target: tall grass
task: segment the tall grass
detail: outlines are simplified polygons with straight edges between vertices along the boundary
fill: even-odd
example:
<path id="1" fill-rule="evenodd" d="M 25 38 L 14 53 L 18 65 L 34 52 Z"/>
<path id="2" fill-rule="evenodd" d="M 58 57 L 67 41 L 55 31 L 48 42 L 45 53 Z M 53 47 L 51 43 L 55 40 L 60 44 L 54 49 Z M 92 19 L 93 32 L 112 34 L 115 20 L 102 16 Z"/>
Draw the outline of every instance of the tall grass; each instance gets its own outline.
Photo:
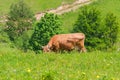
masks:
<path id="1" fill-rule="evenodd" d="M 0 56 L 0 80 L 15 80 L 13 79 L 22 80 L 43 80 L 47 79 L 48 80 L 119 80 L 120 78 L 120 72 L 119 74 L 120 68 L 120 51 L 119 53 L 115 52 L 111 53 L 95 51 L 95 52 L 88 53 L 84 54 L 80 54 L 76 52 L 74 52 L 70 54 L 56 54 L 52 53 L 46 54 L 35 54 L 31 53 L 27 54 L 19 52 L 16 52 L 12 51 L 14 52 L 5 53 L 1 53 Z"/>
<path id="2" fill-rule="evenodd" d="M 30 51 L 30 52 L 25 53 L 15 48 L 11 48 L 8 44 L 2 43 L 0 43 L 0 80 L 119 80 L 120 78 L 120 56 L 120 52 L 104 52 L 96 51 L 90 52 L 83 54 L 81 53 L 80 55 L 78 52 L 74 52 L 63 54 L 47 53 L 49 54 L 35 54 L 35 53 Z M 102 15 L 103 15 L 110 11 L 117 15 L 119 19 L 119 7 L 120 5 L 118 5 L 120 2 L 119 0 L 99 0 L 99 1 L 95 3 L 90 5 L 90 7 L 93 6 L 97 7 L 102 11 Z M 67 13 L 61 16 L 63 20 L 63 24 L 65 24 L 62 26 L 65 31 L 64 32 L 68 33 L 72 28 L 77 18 L 79 11 L 78 9 L 77 11 L 73 12 Z M 7 1 L 5 0 L 3 1 L 1 0 L 0 3 L 6 2 L 5 3 L 5 5 L 4 4 L 0 4 L 1 5 L 8 6 L 9 6 L 9 1 L 15 2 L 11 0 Z M 1 6 L 0 9 L 3 13 L 7 13 L 8 12 L 7 7 L 2 8 Z M 38 6 L 31 2 L 31 1 L 27 1 L 34 5 L 35 6 Z M 7 10 L 4 12 L 3 8 Z M 38 10 L 42 10 L 43 9 L 38 9 Z M 45 0 L 41 0 L 41 2 L 43 1 Z M 34 1 L 34 2 L 38 3 L 35 1 Z M 45 8 L 44 6 L 43 10 Z M 38 11 L 37 10 L 33 10 L 36 11 Z M 67 1 L 69 0 L 65 0 Z"/>

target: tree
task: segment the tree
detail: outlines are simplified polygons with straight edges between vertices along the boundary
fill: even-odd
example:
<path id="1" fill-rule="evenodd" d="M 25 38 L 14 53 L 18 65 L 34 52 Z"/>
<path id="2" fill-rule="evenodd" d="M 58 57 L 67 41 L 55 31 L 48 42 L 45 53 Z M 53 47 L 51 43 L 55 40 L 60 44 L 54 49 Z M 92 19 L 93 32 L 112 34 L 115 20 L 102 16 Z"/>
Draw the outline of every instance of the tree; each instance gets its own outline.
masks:
<path id="1" fill-rule="evenodd" d="M 32 49 L 35 51 L 36 51 L 40 50 L 42 46 L 47 44 L 49 40 L 53 35 L 58 34 L 62 32 L 62 29 L 60 28 L 61 24 L 60 18 L 56 15 L 51 13 L 47 13 L 43 16 L 45 17 L 42 17 L 40 21 L 35 25 L 35 29 L 33 34 L 30 40 L 30 44 Z"/>
<path id="2" fill-rule="evenodd" d="M 105 19 L 102 19 L 100 13 L 101 12 L 94 8 L 89 9 L 87 8 L 83 8 L 83 10 L 81 10 L 81 14 L 80 12 L 78 19 L 75 24 L 74 27 L 73 32 L 81 32 L 85 33 L 86 37 L 85 45 L 86 45 L 88 50 L 92 50 L 95 49 L 100 50 L 104 50 L 112 48 L 115 43 L 116 43 L 117 39 L 117 37 L 119 25 L 117 21 L 116 16 L 113 15 L 113 13 L 109 13 L 107 14 Z"/>
<path id="3" fill-rule="evenodd" d="M 118 24 L 116 16 L 112 13 L 108 13 L 106 16 L 105 21 L 105 29 L 106 31 L 104 33 L 105 38 L 104 36 L 105 40 L 105 42 L 107 46 L 107 48 L 112 48 L 115 43 L 116 43 L 117 39 L 118 32 L 119 24 Z"/>
<path id="4" fill-rule="evenodd" d="M 78 19 L 75 24 L 73 30 L 73 32 L 82 32 L 86 35 L 86 39 L 85 44 L 86 45 L 88 50 L 94 49 L 98 49 L 102 48 L 105 44 L 104 45 L 101 31 L 102 30 L 101 27 L 101 18 L 99 17 L 101 17 L 100 13 L 97 9 L 93 8 L 89 9 L 87 8 L 83 8 L 80 13 Z"/>
<path id="5" fill-rule="evenodd" d="M 28 32 L 31 28 L 32 30 L 32 25 L 35 19 L 34 20 L 34 15 L 32 11 L 30 9 L 23 1 L 24 0 L 21 0 L 15 4 L 12 4 L 10 8 L 10 11 L 7 18 L 8 21 L 6 23 L 7 26 L 5 30 L 7 33 L 11 41 L 13 41 L 16 45 L 20 46 L 18 45 L 24 46 L 23 43 L 23 42 L 27 43 L 25 42 L 26 40 L 24 40 L 23 35 L 27 35 L 26 32 L 27 34 L 27 30 Z M 20 42 L 19 41 L 22 43 L 20 44 L 16 44 Z M 27 39 L 28 37 L 28 36 L 25 38 Z M 22 41 L 20 41 L 21 39 Z"/>

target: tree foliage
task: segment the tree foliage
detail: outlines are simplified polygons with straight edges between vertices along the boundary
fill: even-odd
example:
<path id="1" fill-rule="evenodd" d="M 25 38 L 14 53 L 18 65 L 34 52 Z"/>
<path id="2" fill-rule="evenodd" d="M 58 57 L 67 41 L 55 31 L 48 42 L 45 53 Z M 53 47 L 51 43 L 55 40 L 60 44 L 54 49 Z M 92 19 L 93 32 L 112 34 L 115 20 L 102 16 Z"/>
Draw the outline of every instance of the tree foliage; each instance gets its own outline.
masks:
<path id="1" fill-rule="evenodd" d="M 118 25 L 116 21 L 116 17 L 114 16 L 112 15 L 114 14 L 107 14 L 106 18 L 104 19 L 106 20 L 104 20 L 101 18 L 101 14 L 100 11 L 94 8 L 88 9 L 90 8 L 83 8 L 80 13 L 78 19 L 75 24 L 74 27 L 73 32 L 82 32 L 86 35 L 86 39 L 85 44 L 88 50 L 99 49 L 99 50 L 104 49 L 108 48 L 106 47 L 111 48 L 112 46 L 110 45 L 112 45 L 116 42 L 118 31 L 117 32 L 118 28 Z M 106 22 L 101 22 L 103 21 L 105 21 Z M 106 24 L 103 24 L 104 23 Z"/>
<path id="2" fill-rule="evenodd" d="M 106 31 L 104 33 L 105 39 L 108 39 L 106 40 L 105 41 L 105 42 L 107 46 L 107 48 L 110 48 L 116 43 L 118 34 L 118 30 L 119 26 L 116 16 L 112 13 L 108 13 L 106 16 L 105 21 L 105 29 Z"/>
<path id="3" fill-rule="evenodd" d="M 95 48 L 96 48 L 96 45 L 97 47 L 99 42 L 99 44 L 103 41 L 101 41 L 100 26 L 100 12 L 94 8 L 95 9 L 90 9 L 87 8 L 83 9 L 79 15 L 78 19 L 75 24 L 75 26 L 73 30 L 75 32 L 83 32 L 86 36 L 86 42 L 85 42 L 88 49 Z"/>
<path id="4" fill-rule="evenodd" d="M 32 11 L 30 9 L 23 1 L 24 0 L 21 0 L 15 4 L 12 4 L 10 8 L 10 11 L 7 18 L 8 21 L 6 23 L 7 26 L 5 30 L 7 33 L 11 41 L 13 41 L 15 43 L 19 43 L 19 40 L 22 44 L 18 44 L 16 45 L 21 45 L 22 47 L 23 44 L 23 42 L 25 42 L 24 38 L 28 39 L 27 38 L 29 37 L 24 37 L 23 39 L 23 35 L 28 35 L 26 34 L 31 28 L 32 30 L 32 25 L 34 21 L 34 15 Z"/>
<path id="5" fill-rule="evenodd" d="M 41 49 L 42 46 L 47 44 L 49 40 L 53 35 L 58 34 L 62 32 L 62 29 L 60 28 L 61 24 L 60 18 L 56 15 L 51 13 L 47 13 L 43 16 L 45 17 L 42 17 L 40 21 L 35 25 L 35 29 L 33 34 L 30 40 L 30 45 L 31 45 L 33 50 L 37 50 L 36 51 Z"/>

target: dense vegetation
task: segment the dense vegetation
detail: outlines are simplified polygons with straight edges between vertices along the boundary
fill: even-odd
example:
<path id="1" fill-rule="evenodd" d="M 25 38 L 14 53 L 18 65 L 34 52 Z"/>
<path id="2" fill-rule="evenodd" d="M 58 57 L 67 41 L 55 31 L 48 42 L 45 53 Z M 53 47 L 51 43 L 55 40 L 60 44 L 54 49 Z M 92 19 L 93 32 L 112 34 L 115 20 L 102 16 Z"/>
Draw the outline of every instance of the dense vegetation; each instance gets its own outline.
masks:
<path id="1" fill-rule="evenodd" d="M 45 46 L 53 35 L 62 33 L 62 29 L 60 28 L 61 24 L 61 20 L 60 19 L 57 15 L 50 13 L 49 14 L 47 13 L 43 16 L 45 17 L 42 17 L 40 21 L 37 23 L 36 22 L 34 33 L 33 33 L 29 42 L 30 42 L 30 46 L 32 50 L 36 51 L 41 50 L 42 46 Z"/>
<path id="2" fill-rule="evenodd" d="M 19 47 L 24 49 L 24 47 L 25 49 L 29 40 L 29 37 L 27 33 L 32 29 L 32 26 L 34 22 L 34 15 L 28 6 L 21 0 L 17 3 L 15 4 L 13 4 L 11 5 L 9 14 L 7 18 L 8 21 L 6 22 L 6 26 L 5 30 L 8 35 L 10 40 L 14 43 L 15 43 L 15 45 Z"/>
<path id="3" fill-rule="evenodd" d="M 96 50 L 104 50 L 102 49 L 106 50 L 105 49 L 113 48 L 113 46 L 116 42 L 117 41 L 117 37 L 119 25 L 117 21 L 116 16 L 113 15 L 113 13 L 109 13 L 107 14 L 105 19 L 101 18 L 101 14 L 100 11 L 94 8 L 88 9 L 86 7 L 82 9 L 79 15 L 78 19 L 75 24 L 73 30 L 73 32 L 83 32 L 86 36 L 86 40 L 85 42 L 88 49 L 88 50 L 92 50 L 91 51 L 95 49 Z"/>
<path id="4" fill-rule="evenodd" d="M 35 51 L 36 52 L 42 49 L 41 46 L 46 45 L 52 36 L 56 34 L 60 34 L 62 32 L 60 27 L 61 25 L 61 21 L 60 21 L 58 16 L 53 14 L 47 13 L 41 18 L 40 22 L 39 22 L 35 24 L 36 26 L 33 31 L 33 33 L 30 39 L 27 33 L 32 27 L 33 23 L 33 18 L 34 20 L 32 13 L 25 3 L 21 0 L 16 4 L 12 4 L 9 15 L 8 14 L 7 28 L 5 29 L 11 41 L 15 43 L 16 46 L 18 46 L 26 51 L 25 49 L 29 49 L 29 48 Z M 118 23 L 116 20 L 116 16 L 115 16 L 112 14 L 108 14 L 105 20 L 101 18 L 99 10 L 92 8 L 88 10 L 85 6 L 80 13 L 78 19 L 75 24 L 74 29 L 73 27 L 73 32 L 83 32 L 86 36 L 86 45 L 88 50 L 100 50 L 112 48 L 114 44 L 115 44 L 117 40 L 118 28 Z M 104 22 L 105 24 L 105 25 L 103 24 Z M 31 34 L 30 32 L 29 34 Z"/>
<path id="5" fill-rule="evenodd" d="M 116 50 L 115 51 L 107 52 L 103 51 L 105 52 L 98 51 L 88 52 L 85 54 L 80 54 L 75 51 L 71 52 L 71 54 L 67 53 L 67 52 L 64 54 L 57 54 L 53 53 L 45 54 L 36 54 L 32 51 L 29 51 L 25 52 L 17 48 L 14 45 L 10 40 L 8 35 L 4 31 L 4 27 L 2 26 L 0 26 L 0 79 L 3 80 L 15 80 L 13 79 L 21 80 L 25 80 L 29 79 L 30 80 L 119 80 L 120 78 L 120 72 L 119 74 L 120 68 L 120 60 L 119 62 L 120 56 L 120 52 Z M 87 7 L 95 6 L 99 10 L 100 10 L 102 16 L 100 16 L 104 19 L 105 25 L 103 26 L 110 26 L 106 28 L 108 28 L 108 33 L 111 26 L 109 23 L 110 21 L 114 22 L 114 18 L 115 20 L 117 18 L 112 14 L 105 14 L 109 12 L 109 11 L 115 14 L 120 21 L 119 11 L 119 6 L 120 1 L 118 0 L 97 0 L 99 1 Z M 62 27 L 64 32 L 65 33 L 69 33 L 73 30 L 73 26 L 76 22 L 79 17 L 80 12 L 78 12 L 82 10 L 76 10 L 78 11 L 66 13 L 62 15 L 61 14 L 63 25 L 59 27 Z M 118 42 L 119 44 L 120 39 L 117 35 L 112 37 L 117 37 L 118 47 L 116 48 L 120 48 Z M 34 30 L 28 32 L 30 37 L 31 36 L 33 32 L 34 33 L 35 28 L 33 28 Z M 112 42 L 110 45 L 110 46 L 117 41 L 112 40 Z M 36 23 L 32 26 L 35 27 L 39 27 Z M 111 35 L 107 35 L 106 38 L 107 38 L 113 34 L 109 34 Z M 0 6 L 1 11 L 4 11 L 5 9 L 3 10 Z M 111 39 L 109 39 L 108 42 L 111 41 Z M 116 29 L 117 29 L 119 33 L 119 29 L 115 28 Z M 42 0 L 43 2 L 46 0 Z M 48 4 L 50 3 L 48 0 Z M 113 33 L 116 34 L 117 30 L 116 32 Z M 10 0 L 7 2 L 12 1 Z M 62 1 L 60 0 L 57 2 Z M 41 21 L 37 22 L 40 23 Z M 7 7 L 6 11 L 8 9 Z M 36 2 L 38 1 L 33 1 Z M 35 7 L 37 6 L 36 4 Z M 45 6 L 43 9 L 44 10 Z M 26 1 L 28 0 L 24 0 Z M 64 0 L 66 1 L 68 0 Z M 71 1 L 73 0 L 69 0 Z M 112 4 L 112 8 L 111 6 Z M 107 22 L 108 20 L 108 24 Z"/>

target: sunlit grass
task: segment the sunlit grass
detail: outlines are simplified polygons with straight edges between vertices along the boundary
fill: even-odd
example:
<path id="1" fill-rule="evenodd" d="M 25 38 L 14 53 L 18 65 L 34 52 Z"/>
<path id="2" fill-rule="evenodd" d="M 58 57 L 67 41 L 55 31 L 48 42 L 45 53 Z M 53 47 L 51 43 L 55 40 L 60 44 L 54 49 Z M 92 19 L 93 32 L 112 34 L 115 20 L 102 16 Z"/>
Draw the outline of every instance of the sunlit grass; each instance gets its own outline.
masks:
<path id="1" fill-rule="evenodd" d="M 119 80 L 120 78 L 120 56 L 120 52 L 104 52 L 96 51 L 84 53 L 79 54 L 78 52 L 74 52 L 68 53 L 67 52 L 62 54 L 58 53 L 59 54 L 52 53 L 44 54 L 35 54 L 35 53 L 30 51 L 26 53 L 25 53 L 22 51 L 15 48 L 11 48 L 6 42 L 6 44 L 0 43 L 0 80 L 42 80 L 46 79 L 51 80 L 49 79 L 60 80 Z M 119 9 L 118 9 L 120 5 L 118 5 L 120 2 L 119 0 L 100 0 L 100 1 L 93 4 L 90 6 L 94 6 L 97 8 L 101 10 L 102 14 L 103 15 L 110 11 L 112 12 L 119 17 Z M 75 22 L 77 18 L 79 11 L 78 9 L 77 11 L 64 14 L 63 16 L 62 14 L 63 26 L 64 32 L 68 33 L 68 32 L 72 30 L 73 25 Z M 5 1 L 0 1 L 0 3 L 5 2 L 9 5 L 4 5 L 8 7 L 3 7 L 5 8 L 0 7 L 0 9 L 4 12 L 2 13 L 7 13 L 8 11 L 7 9 L 10 4 L 8 0 L 6 1 L 4 0 Z M 50 6 L 46 5 L 44 5 L 48 7 L 38 8 L 36 9 L 32 8 L 35 12 L 41 10 L 41 11 L 48 8 Z M 39 3 L 35 3 L 38 4 L 34 6 L 40 7 L 39 6 Z M 27 1 L 29 2 L 34 5 L 31 1 Z M 0 4 L 0 6 L 3 5 L 5 4 Z M 58 4 L 57 5 L 61 4 L 61 2 Z M 4 9 L 5 11 L 5 12 L 3 11 Z M 67 1 L 69 0 L 65 0 Z"/>
<path id="2" fill-rule="evenodd" d="M 13 80 L 17 78 L 19 80 L 26 80 L 24 79 L 35 80 L 42 79 L 44 80 L 46 78 L 57 80 L 101 80 L 111 80 L 114 78 L 115 80 L 119 80 L 120 78 L 120 72 L 119 74 L 120 68 L 120 60 L 119 62 L 120 56 L 120 52 L 114 52 L 110 53 L 104 52 L 94 51 L 96 52 L 82 53 L 75 52 L 68 54 L 70 53 L 61 54 L 59 53 L 57 54 L 54 53 L 42 54 L 26 53 L 11 51 L 13 52 L 6 53 L 8 54 L 4 53 L 0 54 L 0 79 L 2 80 L 11 79 L 9 80 L 13 79 Z"/>
<path id="3" fill-rule="evenodd" d="M 49 9 L 56 8 L 62 4 L 70 3 L 76 0 L 34 0 L 36 1 L 32 0 L 24 0 L 30 7 L 33 11 L 35 13 L 42 11 L 44 11 Z M 20 0 L 0 0 L 0 15 L 3 15 L 8 13 L 10 8 L 10 5 L 19 1 Z"/>

